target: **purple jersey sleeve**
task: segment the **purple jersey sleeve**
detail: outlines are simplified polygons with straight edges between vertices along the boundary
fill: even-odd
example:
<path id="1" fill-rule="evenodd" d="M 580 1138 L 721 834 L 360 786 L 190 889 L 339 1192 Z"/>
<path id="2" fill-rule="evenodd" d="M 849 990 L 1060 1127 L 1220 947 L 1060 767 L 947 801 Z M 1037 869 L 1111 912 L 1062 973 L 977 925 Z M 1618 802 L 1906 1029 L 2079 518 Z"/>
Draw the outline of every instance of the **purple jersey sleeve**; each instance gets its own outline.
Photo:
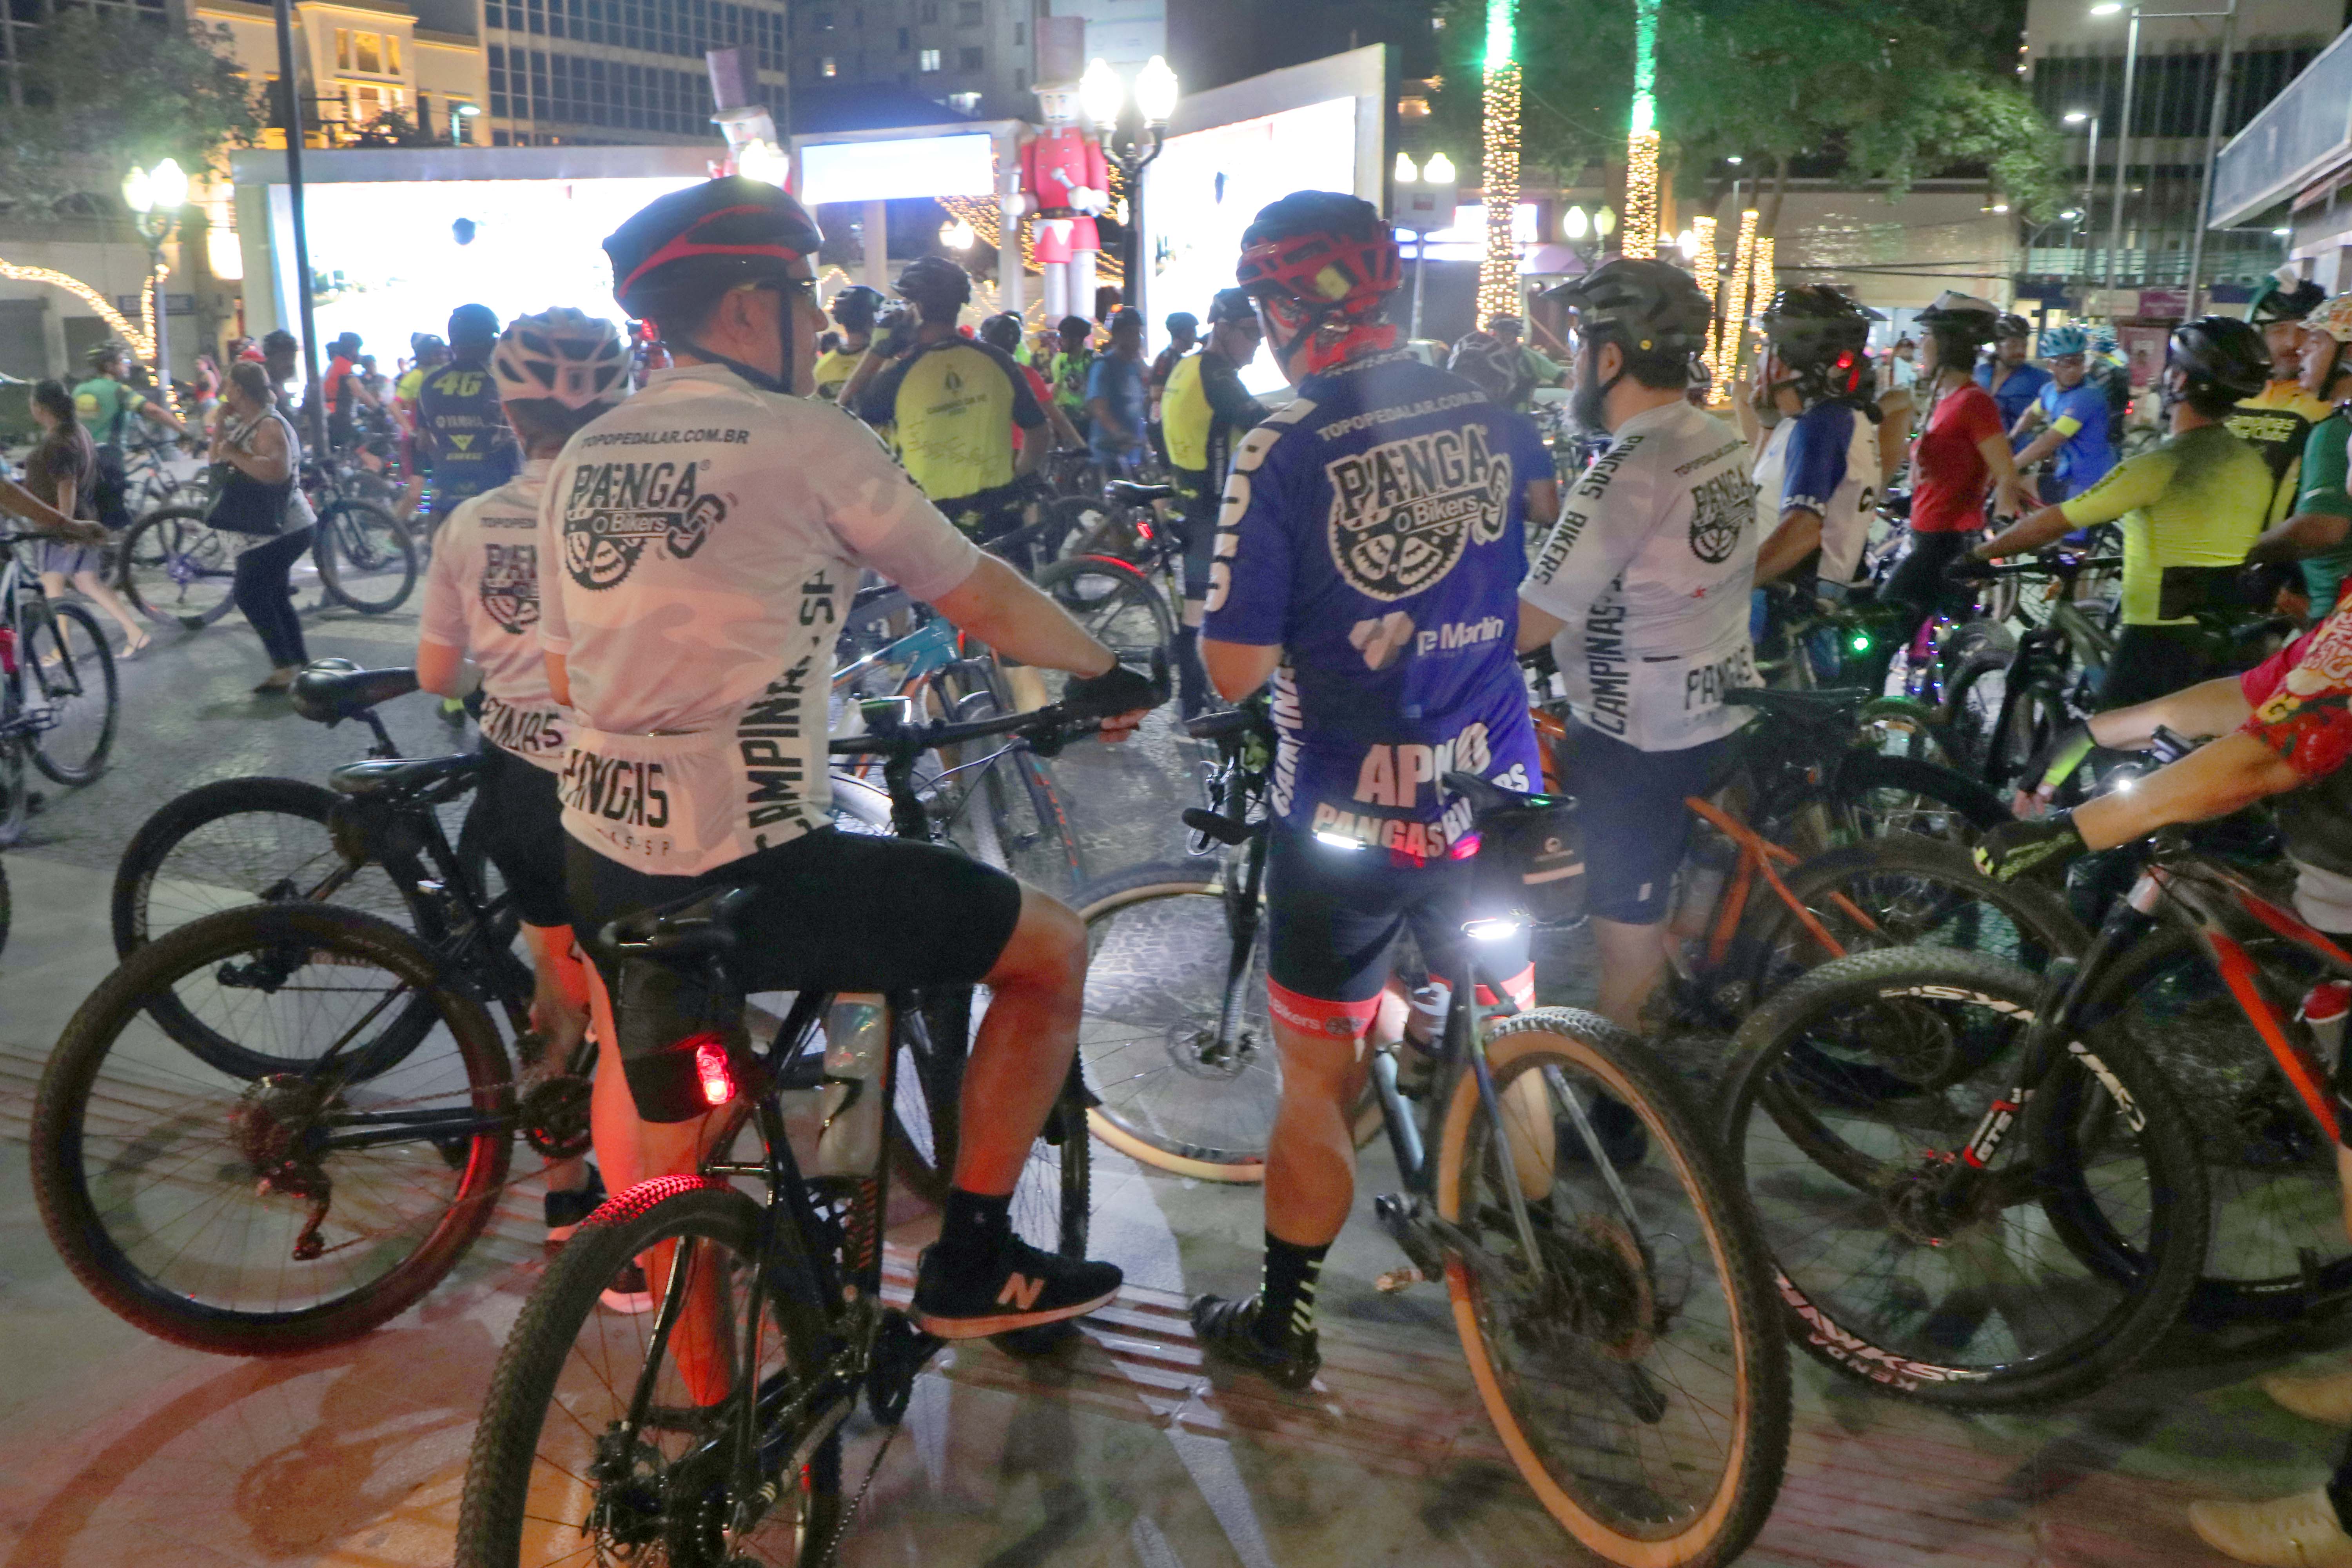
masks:
<path id="1" fill-rule="evenodd" d="M 1822 403 L 1805 411 L 1790 434 L 1786 455 L 1784 488 L 1780 504 L 1781 512 L 1801 509 L 1826 516 L 1832 498 L 1845 479 L 1855 411 L 1843 404 Z"/>
<path id="2" fill-rule="evenodd" d="M 1223 494 L 1202 635 L 1218 641 L 1261 647 L 1285 644 L 1286 615 L 1293 597 L 1294 552 L 1284 491 L 1284 466 L 1275 454 L 1289 430 L 1289 423 L 1270 421 L 1255 428 L 1237 447 Z"/>

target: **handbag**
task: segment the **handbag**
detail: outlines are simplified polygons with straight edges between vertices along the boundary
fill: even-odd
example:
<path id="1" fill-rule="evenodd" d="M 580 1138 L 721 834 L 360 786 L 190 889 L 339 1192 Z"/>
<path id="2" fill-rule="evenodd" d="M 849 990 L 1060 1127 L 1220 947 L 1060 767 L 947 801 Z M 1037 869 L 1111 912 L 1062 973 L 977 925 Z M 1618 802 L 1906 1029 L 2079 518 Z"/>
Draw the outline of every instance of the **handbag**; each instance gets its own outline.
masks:
<path id="1" fill-rule="evenodd" d="M 209 527 L 250 537 L 269 538 L 285 531 L 288 504 L 293 483 L 292 478 L 273 484 L 251 478 L 229 463 L 214 466 L 218 481 L 215 497 L 205 518 Z"/>

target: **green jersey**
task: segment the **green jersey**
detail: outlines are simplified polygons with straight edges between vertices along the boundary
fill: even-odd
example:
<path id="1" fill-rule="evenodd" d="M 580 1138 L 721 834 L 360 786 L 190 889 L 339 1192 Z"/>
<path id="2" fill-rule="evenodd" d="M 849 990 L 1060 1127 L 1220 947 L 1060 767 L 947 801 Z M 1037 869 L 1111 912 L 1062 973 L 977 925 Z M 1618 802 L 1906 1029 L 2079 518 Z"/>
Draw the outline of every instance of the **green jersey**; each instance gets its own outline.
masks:
<path id="1" fill-rule="evenodd" d="M 2352 519 L 2352 491 L 2347 491 L 2347 443 L 2352 441 L 2352 421 L 2337 411 L 2313 427 L 2306 439 L 2300 468 L 2300 490 L 2294 509 L 2295 512 Z M 2315 619 L 2323 617 L 2335 601 L 2343 578 L 2352 570 L 2352 539 L 2344 545 L 2325 554 L 2305 560 L 2299 564 Z"/>
<path id="2" fill-rule="evenodd" d="M 110 377 L 98 376 L 78 384 L 72 392 L 79 421 L 99 445 L 120 447 L 131 418 L 148 403 L 146 395 Z"/>

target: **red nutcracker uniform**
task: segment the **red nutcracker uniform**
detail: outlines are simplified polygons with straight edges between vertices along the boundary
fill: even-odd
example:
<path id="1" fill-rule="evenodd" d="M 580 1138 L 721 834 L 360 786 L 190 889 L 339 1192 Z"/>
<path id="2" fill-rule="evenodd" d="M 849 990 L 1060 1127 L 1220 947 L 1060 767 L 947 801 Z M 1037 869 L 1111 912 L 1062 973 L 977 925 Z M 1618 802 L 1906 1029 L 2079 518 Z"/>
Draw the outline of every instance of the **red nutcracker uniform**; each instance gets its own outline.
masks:
<path id="1" fill-rule="evenodd" d="M 1037 88 L 1046 125 L 1042 133 L 1022 145 L 1019 158 L 1024 205 L 1038 218 L 1032 234 L 1034 255 L 1043 272 L 1045 310 L 1049 322 L 1072 314 L 1091 316 L 1094 294 L 1094 258 L 1100 246 L 1094 218 L 1108 204 L 1108 166 L 1099 142 L 1075 123 L 1074 90 Z"/>

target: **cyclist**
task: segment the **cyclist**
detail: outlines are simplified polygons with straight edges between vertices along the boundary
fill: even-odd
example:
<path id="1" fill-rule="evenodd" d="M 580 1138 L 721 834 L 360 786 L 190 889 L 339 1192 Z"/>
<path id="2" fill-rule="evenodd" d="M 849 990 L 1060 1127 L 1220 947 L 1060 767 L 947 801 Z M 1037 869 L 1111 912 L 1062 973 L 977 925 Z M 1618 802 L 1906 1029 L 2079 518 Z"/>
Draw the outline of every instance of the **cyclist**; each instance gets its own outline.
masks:
<path id="1" fill-rule="evenodd" d="M 1569 691 L 1570 732 L 1560 749 L 1561 787 L 1580 798 L 1586 838 L 1589 903 L 1601 971 L 1598 1011 L 1638 1032 L 1643 1008 L 1669 961 L 1672 889 L 1690 836 L 1685 797 L 1709 793 L 1723 753 L 1748 711 L 1724 703 L 1727 690 L 1756 685 L 1748 617 L 1759 531 L 1747 445 L 1732 427 L 1684 400 L 1691 357 L 1705 348 L 1712 303 L 1688 273 L 1660 260 L 1618 259 L 1548 294 L 1574 312 L 1577 343 L 1571 410 L 1580 426 L 1610 434 L 1605 452 L 1567 489 L 1561 517 L 1522 587 L 1517 646 L 1524 652 L 1549 644 Z"/>
<path id="2" fill-rule="evenodd" d="M 416 436 L 422 385 L 428 375 L 448 363 L 450 356 L 446 342 L 437 334 L 419 333 L 412 335 L 413 365 L 395 382 L 394 409 L 398 430 L 402 462 L 408 478 L 401 497 L 398 515 L 404 519 L 412 518 L 419 506 L 431 468 L 429 452 Z"/>
<path id="3" fill-rule="evenodd" d="M 1762 315 L 1768 348 L 1763 373 L 1766 387 L 1781 416 L 1754 468 L 1761 527 L 1769 519 L 1771 528 L 1758 549 L 1754 581 L 1760 585 L 1791 575 L 1801 592 L 1841 599 L 1855 581 L 1875 509 L 1880 460 L 1876 426 L 1881 417 L 1867 347 L 1871 321 L 1885 319 L 1826 284 L 1780 289 Z"/>
<path id="4" fill-rule="evenodd" d="M 1052 389 L 1043 374 L 1020 355 L 1024 321 L 1017 312 L 1004 311 L 983 321 L 976 333 L 981 341 L 1013 359 L 1032 395 L 1045 415 L 1052 435 L 1051 448 L 1056 450 L 1082 447 L 1085 443 L 1052 397 Z M 1030 437 L 1017 425 L 1013 432 L 1016 447 L 1024 447 Z"/>
<path id="5" fill-rule="evenodd" d="M 2227 420 L 2231 432 L 2257 449 L 2269 466 L 2274 486 L 2266 523 L 2278 524 L 2293 513 L 2300 493 L 2300 465 L 2312 427 L 2328 417 L 2331 406 L 2306 389 L 2302 381 L 2302 353 L 2306 334 L 2305 321 L 2326 301 L 2325 289 L 2284 268 L 2258 288 L 2248 307 L 2247 320 L 2259 329 L 2267 353 L 2268 374 L 2262 387 L 2242 401 Z"/>
<path id="6" fill-rule="evenodd" d="M 1956 577 L 1981 575 L 1981 563 L 2044 547 L 2074 530 L 2120 521 L 2125 544 L 2120 632 L 2098 691 L 2102 710 L 2126 706 L 2189 686 L 2207 674 L 2209 635 L 2195 620 L 2195 610 L 2220 606 L 2236 592 L 2236 570 L 2261 531 L 2271 501 L 2270 470 L 2255 449 L 2231 434 L 2226 423 L 2234 405 L 2261 385 L 2266 362 L 2262 337 L 2242 321 L 2208 315 L 2173 332 L 2164 376 L 2172 433 L 2160 446 L 2116 466 L 2100 482 L 2060 505 L 2042 509 L 1990 542 L 1973 547 L 1953 566 Z"/>
<path id="7" fill-rule="evenodd" d="M 580 932 L 722 881 L 761 889 L 741 925 L 750 988 L 888 990 L 986 983 L 993 997 L 966 1066 L 961 1142 L 940 1239 L 919 1261 L 913 1315 L 926 1331 L 960 1339 L 1081 1315 L 1114 1298 L 1118 1268 L 1041 1253 L 1010 1231 L 1009 1196 L 1073 1060 L 1087 944 L 1072 910 L 980 862 L 924 842 L 843 833 L 829 826 L 825 708 L 835 630 L 864 569 L 877 570 L 1009 658 L 1073 673 L 1065 699 L 1123 737 L 1158 696 L 1034 586 L 950 527 L 857 422 L 811 397 L 814 342 L 826 320 L 814 300 L 813 263 L 823 236 L 799 202 L 772 184 L 731 175 L 656 198 L 605 240 L 623 310 L 655 322 L 676 363 L 572 437 L 551 471 L 540 528 L 541 626 L 552 696 L 575 716 L 562 781 L 571 911 Z M 607 1010 L 618 977 L 612 950 L 592 934 L 589 952 L 600 973 L 597 1160 L 616 1190 L 648 1175 L 693 1170 L 704 1128 L 691 1049 L 680 1055 L 656 1011 L 629 1018 L 655 1047 L 623 1055 Z"/>
<path id="8" fill-rule="evenodd" d="M 447 321 L 450 362 L 427 375 L 421 385 L 417 425 L 432 464 L 435 481 L 427 527 L 436 527 L 457 504 L 509 482 L 520 468 L 520 458 L 500 405 L 499 393 L 488 362 L 500 332 L 497 316 L 486 306 L 472 302 L 456 308 Z"/>
<path id="9" fill-rule="evenodd" d="M 2116 458 L 2110 439 L 2106 394 L 2088 381 L 2087 334 L 2078 326 L 2063 326 L 2043 331 L 2041 343 L 2049 363 L 2050 378 L 2034 403 L 2011 427 L 2011 442 L 2023 441 L 2015 460 L 2021 472 L 2055 455 L 2055 464 L 2037 486 L 2041 501 L 2053 506 L 2089 488 L 2113 468 Z"/>
<path id="10" fill-rule="evenodd" d="M 1149 416 L 1155 448 L 1163 461 L 1167 460 L 1161 436 L 1163 396 L 1171 375 L 1178 363 L 1193 353 L 1199 342 L 1200 318 L 1189 311 L 1171 312 L 1164 323 L 1171 341 L 1151 362 L 1149 376 L 1150 402 Z"/>
<path id="11" fill-rule="evenodd" d="M 920 316 L 915 329 L 876 349 L 867 368 L 845 386 L 843 396 L 870 424 L 891 426 L 901 462 L 924 494 L 964 532 L 984 544 L 1020 527 L 1033 486 L 1029 479 L 1048 455 L 1045 438 L 1024 442 L 1016 453 L 1014 431 L 1040 430 L 1047 422 L 1018 363 L 992 345 L 964 337 L 957 330 L 957 315 L 971 296 L 971 278 L 962 268 L 942 257 L 928 256 L 908 262 L 894 287 Z"/>
<path id="12" fill-rule="evenodd" d="M 2352 396 L 2352 359 L 2344 350 L 2352 340 L 2352 291 L 2329 298 L 2306 319 L 2301 371 L 2305 391 L 2332 410 L 2308 435 L 2299 469 L 2299 495 L 2293 517 L 2266 532 L 2249 552 L 2250 562 L 2299 559 L 2309 609 L 2315 617 L 2326 616 L 2352 562 L 2347 533 L 2352 531 L 2352 496 L 2347 489 L 2347 441 L 2352 441 L 2352 422 L 2342 405 Z"/>
<path id="13" fill-rule="evenodd" d="M 2071 811 L 1995 826 L 1976 851 L 1979 866 L 1999 881 L 2037 872 L 2053 875 L 2083 854 L 2137 841 L 2166 826 L 2209 820 L 2270 797 L 2295 877 L 2294 902 L 2304 920 L 2347 947 L 2352 941 L 2352 771 L 2342 767 L 2352 748 L 2352 611 L 2341 601 L 2322 626 L 2251 672 L 2213 680 L 2072 727 L 2029 767 L 2045 797 L 2096 745 L 2137 749 L 2148 745 L 2159 725 L 2192 737 L 2221 736 L 2189 756 Z M 2207 1542 L 2235 1560 L 2283 1567 L 2352 1564 L 2352 1446 L 2347 1446 L 2329 1483 L 2309 1491 L 2265 1502 L 2201 1501 L 2189 1505 L 2191 1525 Z M 2275 1373 L 2260 1380 L 2264 1391 L 2297 1415 L 2338 1425 L 2352 1424 L 2352 1368 L 2315 1374 Z M 2341 1136 L 2352 1137 L 2352 1054 L 2334 1064 L 2333 1092 Z M 2352 1230 L 2352 1150 L 2339 1145 L 2335 1155 L 2348 1226 Z"/>
<path id="14" fill-rule="evenodd" d="M 1312 1310 L 1319 1268 L 1349 1213 L 1355 1156 L 1348 1120 L 1366 1080 L 1365 1042 L 1382 1006 L 1391 942 L 1410 924 L 1433 970 L 1445 972 L 1467 910 L 1466 808 L 1440 782 L 1449 769 L 1473 770 L 1515 790 L 1537 787 L 1540 765 L 1514 649 L 1515 587 L 1526 566 L 1518 478 L 1538 457 L 1471 386 L 1395 346 L 1398 330 L 1381 320 L 1402 275 L 1393 232 L 1369 203 L 1347 195 L 1303 190 L 1263 207 L 1244 232 L 1236 279 L 1255 300 L 1269 350 L 1298 395 L 1240 443 L 1226 485 L 1201 649 L 1220 694 L 1237 701 L 1271 679 L 1276 728 L 1268 869 L 1269 1001 L 1282 1066 L 1281 1100 L 1268 1145 L 1263 1285 L 1244 1300 L 1196 1299 L 1191 1316 L 1205 1352 L 1304 1388 L 1320 1363 Z M 1480 957 L 1522 1006 L 1532 1002 L 1533 974 L 1523 933 L 1481 947 Z"/>
<path id="15" fill-rule="evenodd" d="M 292 333 L 282 329 L 275 329 L 264 335 L 259 345 L 259 358 L 264 366 L 266 378 L 278 403 L 290 416 L 293 412 L 286 387 L 299 371 L 300 342 Z"/>
<path id="16" fill-rule="evenodd" d="M 1209 706 L 1210 691 L 1197 646 L 1209 588 L 1219 501 L 1235 449 L 1250 430 L 1265 417 L 1265 409 L 1241 384 L 1240 369 L 1255 361 L 1264 332 L 1247 292 L 1236 288 L 1218 291 L 1208 310 L 1209 336 L 1197 353 L 1187 354 L 1171 367 L 1160 403 L 1161 421 L 1185 549 L 1182 616 L 1174 643 L 1180 704 L 1184 717 L 1191 718 Z"/>
<path id="17" fill-rule="evenodd" d="M 93 493 L 99 521 L 109 530 L 121 531 L 132 522 L 126 507 L 128 485 L 123 444 L 133 415 L 186 435 L 186 425 L 160 400 L 152 398 L 126 384 L 130 352 L 124 344 L 110 340 L 93 347 L 89 355 L 90 375 L 72 389 L 78 421 L 96 444 L 99 466 Z"/>
<path id="18" fill-rule="evenodd" d="M 564 841 L 556 784 L 567 752 L 570 715 L 551 696 L 539 639 L 538 516 L 549 470 L 567 437 L 627 394 L 630 352 L 611 324 L 567 308 L 516 319 L 498 341 L 488 364 L 525 464 L 517 479 L 455 507 L 437 536 L 425 585 L 416 656 L 418 685 L 449 699 L 480 694 L 481 757 L 472 823 L 514 900 L 536 977 L 530 1016 L 543 1062 L 566 1062 L 586 1030 L 590 1003 L 586 970 L 575 949 L 565 890 Z M 551 1164 L 543 1206 L 551 1241 L 565 1240 L 602 1199 L 602 1188 L 584 1159 Z M 642 1310 L 650 1296 L 632 1289 L 608 1297 L 608 1304 Z"/>
<path id="19" fill-rule="evenodd" d="M 1486 331 L 1517 356 L 1520 371 L 1518 383 L 1506 406 L 1517 413 L 1526 414 L 1532 408 L 1533 395 L 1537 388 L 1560 385 L 1565 378 L 1560 366 L 1544 354 L 1523 342 L 1523 320 L 1515 314 L 1502 313 L 1489 316 Z"/>
<path id="20" fill-rule="evenodd" d="M 2024 318 L 2011 311 L 1999 314 L 1991 351 L 1976 368 L 1975 378 L 1993 397 L 2006 429 L 2013 431 L 2027 410 L 2032 407 L 2051 380 L 2050 374 L 2032 363 L 2029 353 L 2033 330 Z"/>
<path id="21" fill-rule="evenodd" d="M 1076 314 L 1064 318 L 1057 327 L 1057 347 L 1051 359 L 1050 374 L 1054 388 L 1054 398 L 1076 428 L 1083 433 L 1087 430 L 1087 384 L 1094 355 L 1090 342 L 1094 324 L 1086 318 Z"/>
<path id="22" fill-rule="evenodd" d="M 1883 596 L 1902 612 L 1895 646 L 1910 643 L 1923 621 L 1942 608 L 1962 609 L 1961 595 L 1946 584 L 1945 570 L 1981 531 L 1988 491 L 1992 494 L 1996 516 L 2010 517 L 2018 510 L 2020 486 L 2005 424 L 1990 394 L 1970 375 L 1978 352 L 1997 331 L 2000 311 L 1984 300 L 1947 289 L 1919 313 L 1921 379 L 1929 400 L 1924 427 L 1913 446 L 1913 494 L 1908 550 L 1886 583 Z"/>
<path id="23" fill-rule="evenodd" d="M 1106 478 L 1133 474 L 1141 464 L 1147 444 L 1148 369 L 1143 359 L 1143 321 L 1139 311 L 1123 306 L 1111 313 L 1108 348 L 1088 366 L 1087 394 L 1090 456 Z"/>
<path id="24" fill-rule="evenodd" d="M 881 291 L 868 285 L 852 284 L 837 292 L 827 310 L 842 332 L 840 346 L 822 353 L 814 365 L 815 395 L 838 402 L 843 386 L 857 370 L 869 347 L 877 313 L 885 301 Z"/>
<path id="25" fill-rule="evenodd" d="M 1540 448 L 1545 461 L 1522 464 L 1524 521 L 1529 530 L 1550 527 L 1560 512 L 1559 484 L 1549 447 L 1531 416 L 1507 408 L 1507 398 L 1521 374 L 1520 353 L 1489 333 L 1472 332 L 1458 341 L 1448 358 L 1446 369 L 1484 392 L 1503 423 L 1533 451 Z"/>
<path id="26" fill-rule="evenodd" d="M 330 344 L 330 363 L 321 385 L 327 416 L 327 437 L 331 448 L 338 451 L 349 450 L 358 440 L 356 405 L 360 404 L 381 410 L 381 403 L 362 365 L 362 339 L 358 333 L 346 331 Z"/>

